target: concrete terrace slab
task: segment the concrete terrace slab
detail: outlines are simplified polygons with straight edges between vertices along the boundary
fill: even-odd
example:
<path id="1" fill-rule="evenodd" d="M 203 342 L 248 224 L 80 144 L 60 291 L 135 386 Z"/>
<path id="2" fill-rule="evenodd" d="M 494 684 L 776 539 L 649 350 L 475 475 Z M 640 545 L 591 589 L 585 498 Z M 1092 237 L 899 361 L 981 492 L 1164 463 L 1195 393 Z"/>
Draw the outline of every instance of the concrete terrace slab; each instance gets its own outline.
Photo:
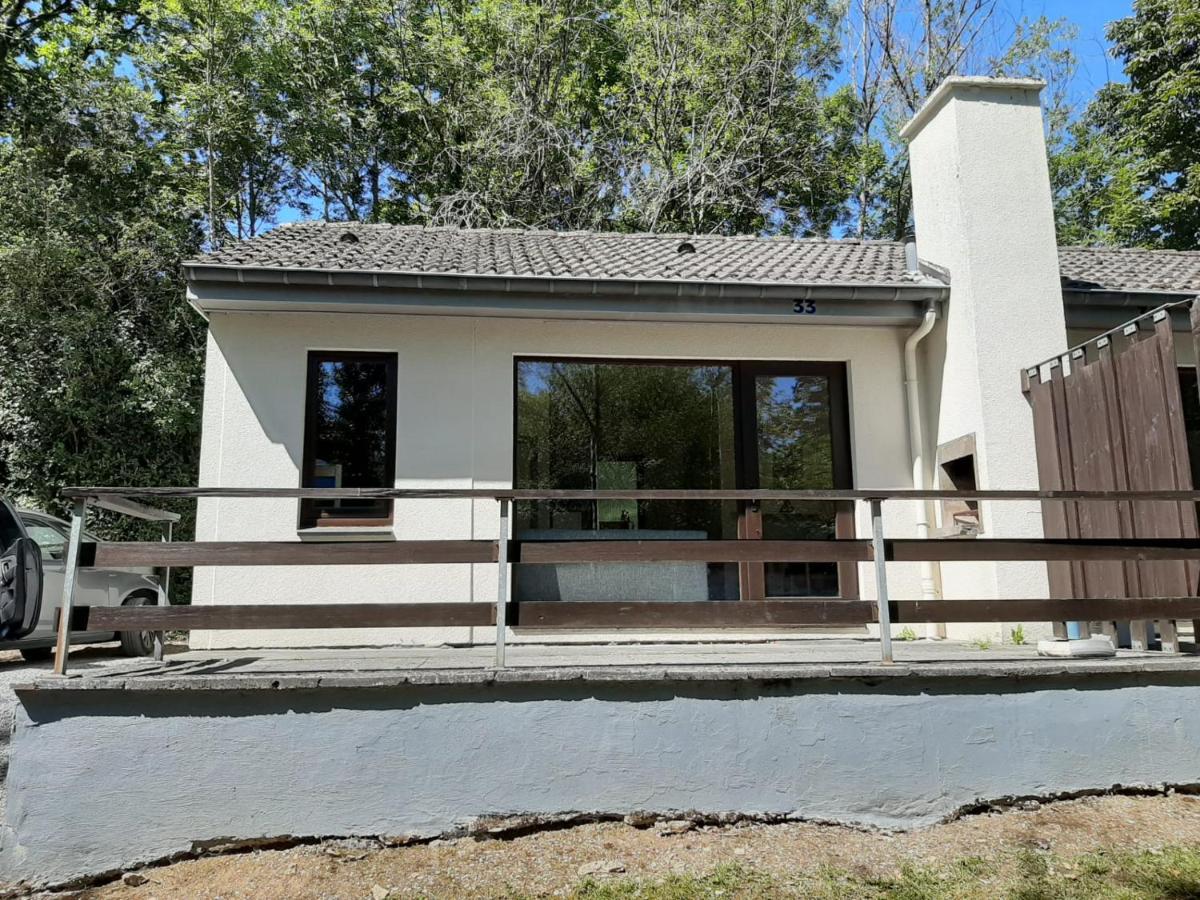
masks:
<path id="1" fill-rule="evenodd" d="M 559 645 L 537 644 L 509 646 L 506 668 L 496 669 L 491 645 L 310 650 L 190 651 L 171 654 L 163 664 L 141 659 L 103 667 L 78 666 L 67 678 L 44 674 L 14 685 L 16 691 L 53 690 L 128 690 L 141 691 L 298 689 L 433 684 L 529 683 L 575 681 L 627 682 L 917 678 L 1040 678 L 1192 672 L 1200 673 L 1200 655 L 1120 651 L 1116 658 L 1083 660 L 1039 658 L 1034 647 L 1009 645 L 985 649 L 959 642 L 897 642 L 894 666 L 881 665 L 877 643 L 867 640 L 809 640 L 734 644 Z"/>

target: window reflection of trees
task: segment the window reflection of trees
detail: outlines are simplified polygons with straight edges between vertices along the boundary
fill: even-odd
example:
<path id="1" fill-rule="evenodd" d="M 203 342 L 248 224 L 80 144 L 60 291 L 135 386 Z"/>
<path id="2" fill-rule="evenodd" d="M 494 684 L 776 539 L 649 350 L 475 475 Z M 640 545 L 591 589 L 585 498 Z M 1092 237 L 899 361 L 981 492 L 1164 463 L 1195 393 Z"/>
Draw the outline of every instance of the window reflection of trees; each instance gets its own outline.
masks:
<path id="1" fill-rule="evenodd" d="M 517 486 L 548 489 L 604 489 L 733 488 L 735 484 L 732 371 L 730 366 L 614 364 L 522 361 L 518 366 Z M 703 530 L 710 538 L 736 535 L 736 511 L 731 504 L 663 500 L 627 504 L 635 513 L 623 527 L 658 530 Z M 573 527 L 587 529 L 623 526 L 621 518 L 605 516 L 602 504 L 586 502 L 518 503 L 518 523 L 527 528 Z M 624 463 L 606 468 L 603 463 Z"/>

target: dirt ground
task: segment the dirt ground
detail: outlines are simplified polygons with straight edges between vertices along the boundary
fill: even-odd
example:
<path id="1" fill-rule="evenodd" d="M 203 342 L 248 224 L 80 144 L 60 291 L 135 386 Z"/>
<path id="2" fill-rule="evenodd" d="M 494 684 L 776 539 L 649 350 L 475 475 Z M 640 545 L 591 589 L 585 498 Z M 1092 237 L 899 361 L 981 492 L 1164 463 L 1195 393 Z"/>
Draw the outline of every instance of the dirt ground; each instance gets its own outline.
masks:
<path id="1" fill-rule="evenodd" d="M 468 837 L 403 847 L 384 847 L 372 842 L 337 842 L 198 859 L 138 871 L 130 880 L 148 879 L 137 887 L 119 882 L 84 891 L 87 899 L 254 898 L 352 898 L 564 896 L 576 891 L 589 875 L 595 880 L 660 879 L 673 874 L 700 875 L 727 864 L 785 879 L 833 868 L 860 879 L 891 877 L 909 865 L 933 867 L 969 860 L 1000 860 L 1023 850 L 1066 861 L 1101 850 L 1124 851 L 1200 846 L 1200 796 L 1171 795 L 1152 797 L 1095 797 L 972 816 L 919 831 L 892 834 L 805 823 L 770 824 L 744 823 L 720 827 L 671 822 L 640 829 L 624 823 L 593 823 L 501 840 Z"/>

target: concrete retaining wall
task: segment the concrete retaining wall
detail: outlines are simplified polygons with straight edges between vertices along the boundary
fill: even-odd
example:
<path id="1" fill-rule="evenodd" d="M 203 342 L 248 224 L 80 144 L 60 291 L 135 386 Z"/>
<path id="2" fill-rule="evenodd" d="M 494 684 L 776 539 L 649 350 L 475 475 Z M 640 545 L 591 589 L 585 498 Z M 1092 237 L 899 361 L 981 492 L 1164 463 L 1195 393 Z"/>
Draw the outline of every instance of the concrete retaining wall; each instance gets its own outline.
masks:
<path id="1" fill-rule="evenodd" d="M 5 880 L 56 881 L 153 859 L 217 840 L 299 835 L 431 835 L 489 814 L 684 810 L 776 814 L 903 828 L 929 824 L 976 800 L 1152 783 L 1200 782 L 1200 675 L 1186 672 L 1168 675 L 1114 675 L 1044 679 L 814 679 L 767 681 L 414 685 L 369 689 L 206 691 L 25 690 L 20 693 L 14 733 L 2 861 Z"/>

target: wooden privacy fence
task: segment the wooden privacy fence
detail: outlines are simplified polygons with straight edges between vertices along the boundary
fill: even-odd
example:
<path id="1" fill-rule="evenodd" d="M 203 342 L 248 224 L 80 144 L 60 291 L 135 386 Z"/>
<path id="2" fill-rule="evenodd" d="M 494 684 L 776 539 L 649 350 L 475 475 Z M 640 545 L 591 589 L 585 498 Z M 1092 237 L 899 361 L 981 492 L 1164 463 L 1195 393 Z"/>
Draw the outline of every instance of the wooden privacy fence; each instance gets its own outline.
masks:
<path id="1" fill-rule="evenodd" d="M 129 488 L 67 488 L 74 507 L 58 627 L 56 672 L 66 672 L 71 630 L 162 631 L 177 629 L 348 628 L 510 625 L 561 628 L 698 628 L 879 624 L 882 661 L 892 663 L 891 623 L 1009 621 L 1095 621 L 1200 619 L 1200 598 L 1187 593 L 1172 596 L 1116 598 L 889 600 L 887 562 L 1040 560 L 1078 562 L 1200 560 L 1200 540 L 1195 538 L 904 539 L 884 538 L 881 507 L 888 500 L 942 500 L 1122 502 L 1195 502 L 1200 491 L 1123 492 L 1075 491 L 654 490 L 630 491 Z M 486 499 L 498 502 L 500 539 L 363 542 L 204 542 L 84 543 L 82 536 L 89 504 L 151 519 L 162 514 L 129 498 L 140 498 Z M 499 572 L 496 602 L 336 603 L 74 608 L 77 570 L 85 566 L 261 566 L 300 565 L 443 564 L 449 563 L 496 564 Z M 869 505 L 872 527 L 870 539 L 786 540 L 581 540 L 529 542 L 509 539 L 510 503 L 525 500 L 713 500 L 818 502 L 859 501 Z M 753 601 L 537 601 L 508 602 L 509 565 L 517 563 L 683 562 L 873 562 L 878 600 L 800 599 Z M 505 627 L 495 627 L 496 666 L 505 665 Z M 161 633 L 155 652 L 161 658 Z"/>
<path id="2" fill-rule="evenodd" d="M 1191 491 L 1193 485 L 1170 308 L 1192 302 L 1184 301 L 1155 310 L 1023 373 L 1023 387 L 1031 405 L 1040 485 L 1050 490 L 1127 491 Z M 1193 559 L 1123 561 L 1074 559 L 1048 562 L 1049 591 L 1058 598 L 1099 599 L 1193 595 L 1200 583 L 1200 563 Z M 1147 501 L 1042 504 L 1044 534 L 1050 538 L 1195 539 L 1198 535 L 1195 503 Z M 1133 618 L 1130 629 L 1134 648 L 1147 645 L 1153 634 L 1148 621 Z M 1164 644 L 1177 641 L 1171 622 L 1159 624 Z M 1197 309 L 1191 312 L 1195 329 Z"/>

